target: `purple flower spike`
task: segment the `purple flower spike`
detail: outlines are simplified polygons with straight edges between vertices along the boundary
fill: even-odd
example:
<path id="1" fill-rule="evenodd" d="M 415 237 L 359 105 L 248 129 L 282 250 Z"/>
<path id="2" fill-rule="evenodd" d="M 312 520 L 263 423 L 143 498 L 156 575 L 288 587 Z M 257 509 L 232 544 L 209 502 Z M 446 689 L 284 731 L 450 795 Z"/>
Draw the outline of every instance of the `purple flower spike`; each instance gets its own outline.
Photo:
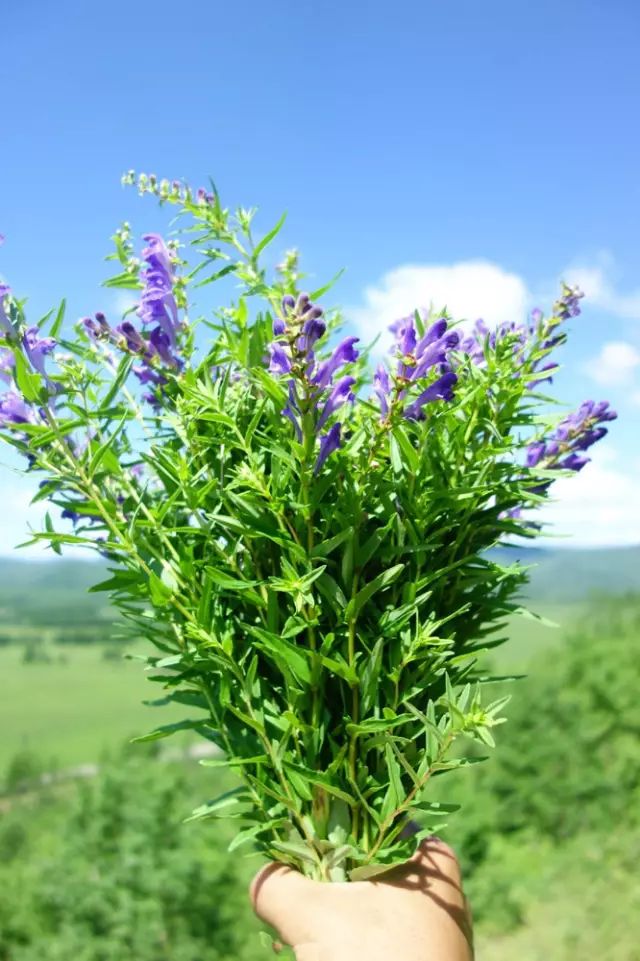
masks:
<path id="1" fill-rule="evenodd" d="M 4 380 L 7 384 L 11 383 L 13 378 L 12 373 L 15 363 L 14 354 L 8 350 L 0 349 L 0 379 Z"/>
<path id="2" fill-rule="evenodd" d="M 11 288 L 4 284 L 0 284 L 0 332 L 10 336 L 13 335 L 14 331 L 13 326 L 6 311 L 5 300 L 11 293 Z"/>
<path id="3" fill-rule="evenodd" d="M 53 351 L 56 345 L 55 339 L 48 337 L 43 338 L 39 337 L 39 331 L 37 326 L 31 326 L 25 333 L 23 339 L 23 346 L 33 368 L 39 373 L 46 378 L 45 363 L 45 357 Z"/>
<path id="4" fill-rule="evenodd" d="M 142 254 L 148 265 L 148 269 L 140 273 L 144 286 L 137 314 L 145 324 L 155 324 L 163 330 L 169 339 L 172 349 L 175 345 L 176 339 L 175 333 L 179 326 L 178 309 L 174 294 L 175 275 L 174 264 L 167 246 L 158 234 L 148 234 L 143 238 L 149 242 Z"/>
<path id="5" fill-rule="evenodd" d="M 329 417 L 346 402 L 354 402 L 355 396 L 351 389 L 356 382 L 355 378 L 350 376 L 345 376 L 339 380 L 333 388 L 328 397 L 316 426 L 316 430 L 322 429 Z"/>
<path id="6" fill-rule="evenodd" d="M 405 408 L 405 417 L 412 420 L 421 420 L 424 416 L 423 408 L 426 404 L 439 399 L 450 401 L 454 398 L 453 389 L 457 381 L 457 375 L 451 371 L 448 371 L 435 381 L 418 396 L 418 398 Z"/>
<path id="7" fill-rule="evenodd" d="M 326 434 L 322 435 L 320 439 L 320 451 L 314 469 L 316 475 L 320 470 L 330 454 L 339 448 L 341 443 L 341 423 L 335 423 Z"/>
<path id="8" fill-rule="evenodd" d="M 269 368 L 269 372 L 285 375 L 291 371 L 291 360 L 284 347 L 280 344 L 274 342 L 269 345 L 269 349 L 271 357 Z"/>
<path id="9" fill-rule="evenodd" d="M 337 346 L 329 359 L 319 364 L 311 379 L 314 384 L 321 388 L 325 388 L 330 382 L 335 372 L 342 366 L 347 363 L 351 363 L 356 361 L 358 357 L 358 352 L 354 345 L 359 341 L 359 337 L 347 337 Z"/>
<path id="10" fill-rule="evenodd" d="M 0 398 L 0 426 L 5 426 L 8 424 L 19 424 L 33 422 L 34 418 L 33 410 L 24 400 L 19 394 L 14 391 L 6 391 Z"/>
<path id="11" fill-rule="evenodd" d="M 391 388 L 389 373 L 381 363 L 377 368 L 373 380 L 374 391 L 379 399 L 381 413 L 383 417 L 387 416 L 389 409 L 389 396 Z"/>
<path id="12" fill-rule="evenodd" d="M 563 282 L 562 289 L 562 296 L 554 306 L 554 315 L 563 320 L 575 317 L 581 313 L 580 300 L 584 297 L 584 293 L 576 286 L 572 287 Z"/>

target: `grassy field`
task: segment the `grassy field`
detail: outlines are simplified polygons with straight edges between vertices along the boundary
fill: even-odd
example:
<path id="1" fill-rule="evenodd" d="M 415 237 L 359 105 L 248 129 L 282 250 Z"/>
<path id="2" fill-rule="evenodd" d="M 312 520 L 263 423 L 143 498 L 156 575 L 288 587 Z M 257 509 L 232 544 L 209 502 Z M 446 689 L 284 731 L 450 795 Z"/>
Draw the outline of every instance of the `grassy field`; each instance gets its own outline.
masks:
<path id="1" fill-rule="evenodd" d="M 146 732 L 159 724 L 179 719 L 181 712 L 168 707 L 156 709 L 145 706 L 141 701 L 160 696 L 156 686 L 146 682 L 142 662 L 104 657 L 104 648 L 101 644 L 49 646 L 50 662 L 23 663 L 22 645 L 12 644 L 0 649 L 0 675 L 3 679 L 3 695 L 0 701 L 0 771 L 17 751 L 26 749 L 36 752 L 57 768 L 96 761 L 104 748 L 116 748 L 123 740 Z"/>
<path id="2" fill-rule="evenodd" d="M 105 646 L 100 643 L 81 645 L 47 643 L 43 649 L 51 660 L 24 663 L 24 647 L 19 642 L 0 647 L 0 674 L 4 681 L 4 692 L 0 704 L 0 772 L 17 751 L 28 749 L 51 761 L 52 767 L 65 767 L 96 761 L 104 749 L 116 748 L 125 739 L 145 732 L 158 725 L 180 719 L 184 712 L 179 708 L 149 708 L 142 701 L 160 696 L 157 686 L 146 682 L 142 662 L 117 656 L 105 659 Z M 540 605 L 540 613 L 560 626 L 553 628 L 524 617 L 513 617 L 508 630 L 511 640 L 491 656 L 499 671 L 525 671 L 528 663 L 538 653 L 562 642 L 563 628 L 575 622 L 582 605 L 576 604 Z M 135 649 L 125 648 L 132 653 L 147 653 L 146 644 Z M 171 746 L 179 743 L 172 737 Z"/>

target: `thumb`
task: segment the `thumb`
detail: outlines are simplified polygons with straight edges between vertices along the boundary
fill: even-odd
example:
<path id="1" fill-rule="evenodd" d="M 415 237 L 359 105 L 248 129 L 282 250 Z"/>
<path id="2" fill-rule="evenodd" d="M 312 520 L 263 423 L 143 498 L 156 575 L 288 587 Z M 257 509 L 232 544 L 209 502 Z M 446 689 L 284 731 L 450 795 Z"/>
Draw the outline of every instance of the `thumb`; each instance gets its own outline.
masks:
<path id="1" fill-rule="evenodd" d="M 249 893 L 253 908 L 258 917 L 277 931 L 284 942 L 292 946 L 306 943 L 314 940 L 313 929 L 314 907 L 317 907 L 317 887 L 319 883 L 307 878 L 300 873 L 280 864 L 272 863 L 262 868 L 252 880 Z"/>

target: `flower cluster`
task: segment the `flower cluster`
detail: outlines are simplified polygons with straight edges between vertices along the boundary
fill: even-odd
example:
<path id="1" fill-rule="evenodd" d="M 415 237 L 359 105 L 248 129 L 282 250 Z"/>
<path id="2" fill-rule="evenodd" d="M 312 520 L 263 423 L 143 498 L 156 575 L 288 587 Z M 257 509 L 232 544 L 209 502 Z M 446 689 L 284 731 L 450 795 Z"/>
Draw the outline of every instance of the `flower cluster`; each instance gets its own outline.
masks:
<path id="1" fill-rule="evenodd" d="M 157 391 L 144 394 L 144 399 L 156 408 L 160 406 L 158 391 L 167 383 L 167 378 L 158 368 L 180 369 L 181 362 L 177 355 L 177 333 L 181 327 L 174 289 L 177 280 L 173 258 L 163 239 L 158 234 L 146 234 L 143 239 L 148 243 L 141 253 L 147 267 L 139 274 L 144 284 L 137 312 L 144 326 L 152 327 L 147 337 L 128 320 L 111 329 L 103 313 L 96 313 L 94 318 L 84 318 L 82 324 L 87 335 L 93 340 L 107 340 L 121 349 L 140 356 L 141 363 L 133 367 L 133 371 L 142 385 L 151 385 Z"/>
<path id="2" fill-rule="evenodd" d="M 56 342 L 53 338 L 40 336 L 38 327 L 34 326 L 28 328 L 17 344 L 17 332 L 7 312 L 7 302 L 11 292 L 10 288 L 3 284 L 0 288 L 0 333 L 9 342 L 22 349 L 33 370 L 44 378 L 50 393 L 54 392 L 53 385 L 49 379 L 45 367 L 45 358 L 56 347 Z M 0 426 L 18 425 L 37 421 L 36 408 L 25 400 L 14 381 L 15 359 L 13 350 L 0 347 L 0 378 L 9 388 L 0 397 Z"/>
<path id="3" fill-rule="evenodd" d="M 160 200 L 184 203 L 194 202 L 193 192 L 190 186 L 177 180 L 170 181 L 165 178 L 160 179 L 153 173 L 148 174 L 144 173 L 136 174 L 135 170 L 130 170 L 121 177 L 122 186 L 132 186 L 137 185 L 140 194 L 148 193 L 157 196 Z M 196 191 L 195 202 L 202 206 L 215 204 L 215 194 L 201 187 Z"/>
<path id="4" fill-rule="evenodd" d="M 582 403 L 578 409 L 565 417 L 551 434 L 547 438 L 534 441 L 528 445 L 525 456 L 526 466 L 530 468 L 539 467 L 550 470 L 566 470 L 578 473 L 591 459 L 584 454 L 590 447 L 607 435 L 608 429 L 601 424 L 617 419 L 617 413 L 610 408 L 609 402 L 588 400 Z M 543 495 L 551 486 L 553 480 L 546 480 L 528 489 L 531 495 Z M 502 516 L 518 520 L 522 515 L 522 507 L 515 507 L 505 512 Z M 528 521 L 526 525 L 533 528 L 540 527 L 534 521 Z"/>
<path id="5" fill-rule="evenodd" d="M 528 467 L 542 466 L 557 469 L 579 471 L 591 460 L 583 453 L 608 433 L 607 428 L 600 425 L 617 418 L 617 413 L 611 409 L 607 401 L 597 402 L 589 400 L 581 404 L 579 408 L 562 420 L 556 429 L 547 439 L 531 443 L 527 449 L 526 462 Z"/>
<path id="6" fill-rule="evenodd" d="M 374 391 L 377 396 L 383 418 L 388 417 L 392 405 L 401 404 L 403 413 L 407 419 L 416 420 L 425 419 L 424 407 L 429 403 L 439 400 L 452 401 L 457 377 L 451 366 L 449 353 L 460 345 L 457 331 L 449 331 L 446 318 L 439 318 L 420 336 L 416 327 L 415 317 L 411 315 L 397 321 L 389 328 L 395 336 L 394 352 L 397 356 L 396 372 L 393 377 L 385 365 L 379 365 L 374 376 Z M 415 385 L 423 388 L 409 403 L 405 403 L 411 388 Z M 437 377 L 425 387 L 423 382 L 435 373 Z"/>
<path id="7" fill-rule="evenodd" d="M 535 337 L 540 341 L 540 350 L 546 353 L 564 341 L 564 335 L 555 329 L 565 321 L 580 314 L 580 301 L 584 295 L 580 289 L 563 283 L 561 297 L 555 302 L 551 317 L 545 320 L 543 312 L 536 307 L 531 313 L 529 323 L 504 322 L 491 331 L 482 319 L 477 320 L 468 335 L 460 341 L 460 351 L 468 355 L 473 362 L 482 367 L 485 361 L 485 344 L 493 351 L 502 342 L 508 339 L 512 347 L 515 360 L 525 361 L 527 348 Z M 532 368 L 536 375 L 526 386 L 531 389 L 543 383 L 551 381 L 553 372 L 559 367 L 554 361 L 546 362 L 541 358 L 533 363 Z"/>
<path id="8" fill-rule="evenodd" d="M 289 401 L 282 413 L 292 422 L 298 442 L 304 442 L 306 425 L 310 425 L 312 438 L 319 437 L 319 451 L 315 464 L 315 473 L 319 471 L 329 455 L 342 444 L 342 423 L 335 421 L 324 434 L 319 434 L 336 411 L 346 403 L 353 403 L 355 378 L 347 374 L 334 382 L 335 375 L 346 364 L 355 362 L 358 358 L 357 337 L 347 337 L 339 343 L 328 358 L 317 361 L 314 347 L 327 331 L 322 308 L 311 303 L 309 295 L 302 292 L 297 299 L 290 295 L 283 297 L 281 305 L 281 316 L 275 319 L 273 325 L 274 340 L 269 344 L 270 361 L 269 372 L 289 377 Z"/>

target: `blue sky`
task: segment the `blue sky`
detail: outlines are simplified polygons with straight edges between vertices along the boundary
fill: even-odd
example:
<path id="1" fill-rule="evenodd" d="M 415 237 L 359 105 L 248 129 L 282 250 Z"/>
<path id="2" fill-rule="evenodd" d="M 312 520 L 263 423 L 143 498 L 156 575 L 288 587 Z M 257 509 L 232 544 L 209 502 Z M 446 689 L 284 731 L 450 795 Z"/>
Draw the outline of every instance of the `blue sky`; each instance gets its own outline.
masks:
<path id="1" fill-rule="evenodd" d="M 349 268 L 334 294 L 359 330 L 372 334 L 402 311 L 445 299 L 454 312 L 494 322 L 553 299 L 559 276 L 580 280 L 589 296 L 565 354 L 558 392 L 571 404 L 590 396 L 611 399 L 621 417 L 568 494 L 561 483 L 549 519 L 576 544 L 640 543 L 640 205 L 640 132 L 636 121 L 640 90 L 637 50 L 640 10 L 632 0 L 518 3 L 348 2 L 203 3 L 135 5 L 117 0 L 107 5 L 29 0 L 3 9 L 2 140 L 0 191 L 0 274 L 19 295 L 29 294 L 31 320 L 67 295 L 70 318 L 117 306 L 113 294 L 100 288 L 111 232 L 126 218 L 139 234 L 167 223 L 150 201 L 120 187 L 120 174 L 128 167 L 199 183 L 212 174 L 227 204 L 259 205 L 265 228 L 285 209 L 289 212 L 281 246 L 299 246 L 308 273 L 323 281 L 343 266 Z M 22 538 L 30 485 L 13 472 L 0 471 L 3 513 L 0 554 Z M 0 464 L 16 465 L 2 449 Z"/>

